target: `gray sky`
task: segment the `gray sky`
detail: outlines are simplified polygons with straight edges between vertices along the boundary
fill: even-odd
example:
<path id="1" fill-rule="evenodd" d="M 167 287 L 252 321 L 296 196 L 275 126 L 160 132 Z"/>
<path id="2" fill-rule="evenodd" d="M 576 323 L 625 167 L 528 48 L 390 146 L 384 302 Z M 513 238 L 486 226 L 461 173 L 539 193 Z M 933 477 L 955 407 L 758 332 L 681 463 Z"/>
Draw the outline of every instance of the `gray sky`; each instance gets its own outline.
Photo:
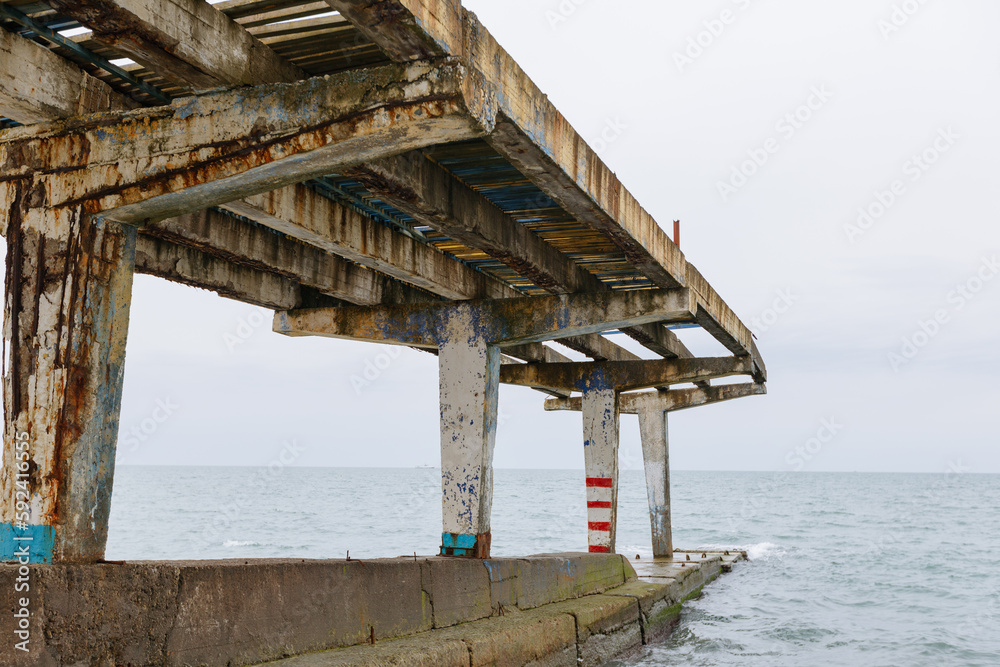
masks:
<path id="1" fill-rule="evenodd" d="M 1000 6 L 983 0 L 899 3 L 890 0 L 657 2 L 646 0 L 465 0 L 661 225 L 680 217 L 684 252 L 757 335 L 769 372 L 769 395 L 678 413 L 671 420 L 671 456 L 674 469 L 855 471 L 1000 472 L 997 330 L 1000 312 L 1000 204 L 994 191 L 1000 153 L 1000 43 L 995 36 Z M 319 339 L 287 339 L 272 333 L 266 312 L 145 276 L 136 277 L 118 461 L 126 464 L 263 465 L 277 458 L 288 440 L 303 449 L 296 465 L 349 466 L 411 466 L 439 461 L 436 363 L 433 356 L 407 349 Z M 582 468 L 580 415 L 543 412 L 540 393 L 504 387 L 495 461 L 497 467 Z M 636 418 L 622 416 L 622 464 L 641 466 Z M 720 354 L 723 349 L 698 331 L 679 333 L 697 353 Z M 894 5 L 917 11 L 894 15 Z"/>

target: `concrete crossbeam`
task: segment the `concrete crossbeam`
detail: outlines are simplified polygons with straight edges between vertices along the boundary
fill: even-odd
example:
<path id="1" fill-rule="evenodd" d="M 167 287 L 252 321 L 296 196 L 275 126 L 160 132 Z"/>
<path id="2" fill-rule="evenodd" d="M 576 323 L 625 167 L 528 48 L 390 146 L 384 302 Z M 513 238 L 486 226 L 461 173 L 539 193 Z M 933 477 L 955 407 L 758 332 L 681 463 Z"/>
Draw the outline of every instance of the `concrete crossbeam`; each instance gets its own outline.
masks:
<path id="1" fill-rule="evenodd" d="M 522 296 L 517 290 L 461 263 L 432 248 L 373 221 L 346 207 L 340 205 L 300 184 L 291 186 L 223 205 L 222 208 L 316 247 L 323 249 L 408 284 L 412 284 L 444 299 L 461 300 L 488 298 L 516 298 Z M 592 335 L 563 338 L 560 343 L 596 359 L 622 360 L 637 357 L 599 336 Z M 364 303 L 351 299 L 346 299 L 352 303 Z"/>
<path id="2" fill-rule="evenodd" d="M 638 414 L 645 410 L 656 410 L 671 412 L 749 396 L 766 394 L 766 386 L 755 383 L 739 383 L 741 384 L 718 385 L 707 388 L 689 388 L 647 392 L 625 393 L 620 394 L 620 412 L 624 414 Z M 582 399 L 578 396 L 566 399 L 549 399 L 545 401 L 545 410 L 550 411 L 582 411 Z"/>
<path id="3" fill-rule="evenodd" d="M 301 184 L 283 188 L 226 204 L 221 207 L 289 236 L 430 292 L 446 299 L 459 300 L 482 298 L 504 298 L 520 296 L 517 291 L 449 257 L 433 248 L 401 234 L 323 196 Z"/>
<path id="4" fill-rule="evenodd" d="M 465 246 L 483 251 L 487 255 L 507 264 L 538 286 L 555 294 L 596 291 L 601 281 L 573 263 L 568 258 L 486 199 L 416 150 L 393 158 L 361 164 L 345 173 L 360 182 L 372 193 L 422 223 L 440 231 Z"/>
<path id="5" fill-rule="evenodd" d="M 547 242 L 418 151 L 361 165 L 344 172 L 365 185 L 370 192 L 412 217 L 470 248 L 476 249 L 506 264 L 538 286 L 554 294 L 612 291 L 610 287 L 577 265 Z M 675 335 L 661 326 L 646 325 L 625 329 L 626 333 L 664 356 L 691 356 Z M 605 340 L 570 340 L 561 341 L 573 349 L 596 359 L 625 360 L 640 358 Z"/>
<path id="6" fill-rule="evenodd" d="M 50 207 L 78 204 L 118 222 L 141 223 L 199 210 L 329 173 L 363 160 L 378 159 L 422 146 L 477 137 L 493 122 L 484 108 L 466 105 L 464 69 L 455 63 L 441 62 L 386 66 L 287 84 L 269 84 L 186 99 L 165 107 L 94 116 L 71 124 L 53 123 L 8 130 L 0 141 L 0 180 L 31 179 L 45 187 Z"/>
<path id="7" fill-rule="evenodd" d="M 146 225 L 140 229 L 140 240 L 147 236 L 202 251 L 232 265 L 266 272 L 316 290 L 320 293 L 352 304 L 367 305 L 379 303 L 422 302 L 434 300 L 434 295 L 392 280 L 381 274 L 265 228 L 251 225 L 219 211 L 209 209 Z M 196 287 L 202 276 L 197 271 L 194 276 Z M 289 308 L 273 306 L 277 311 Z"/>
<path id="8" fill-rule="evenodd" d="M 106 84 L 37 43 L 0 29 L 0 115 L 23 124 L 50 121 L 100 110 L 130 109 L 136 105 Z"/>
<path id="9" fill-rule="evenodd" d="M 140 237 L 137 241 L 135 272 L 159 277 L 179 283 L 210 290 L 228 298 L 271 309 L 294 307 L 302 303 L 300 287 L 298 283 L 273 273 L 254 269 L 224 261 L 202 252 L 150 237 Z"/>
<path id="10" fill-rule="evenodd" d="M 619 392 L 668 385 L 709 380 L 735 375 L 752 373 L 752 364 L 748 358 L 732 357 L 715 358 L 669 359 L 611 362 L 574 362 L 567 364 L 537 364 L 504 366 L 501 373 L 501 383 L 585 392 L 595 388 L 612 388 Z"/>
<path id="11" fill-rule="evenodd" d="M 253 85 L 281 82 L 307 78 L 302 70 L 281 58 L 253 37 L 241 26 L 203 0 L 49 0 L 49 4 L 61 13 L 72 17 L 93 31 L 92 38 L 102 44 L 160 74 L 189 90 L 204 90 L 230 85 Z"/>
<path id="12" fill-rule="evenodd" d="M 136 228 L 93 219 L 76 206 L 47 211 L 32 205 L 34 197 L 22 183 L 0 189 L 8 248 L 4 340 L 7 357 L 4 375 L 4 465 L 0 473 L 0 561 L 17 561 L 23 553 L 30 562 L 92 562 L 103 558 L 106 543 L 136 245 Z"/>
<path id="13" fill-rule="evenodd" d="M 447 54 L 460 54 L 463 14 L 460 0 L 366 0 L 362 3 L 355 0 L 326 0 L 328 5 L 352 22 L 363 34 L 376 44 L 391 58 L 399 62 L 420 60 Z"/>
<path id="14" fill-rule="evenodd" d="M 692 319 L 695 306 L 692 296 L 686 289 L 587 294 L 417 305 L 386 305 L 369 308 L 342 308 L 314 309 L 276 313 L 274 331 L 292 336 L 308 335 L 373 341 L 431 348 L 438 347 L 451 335 L 447 325 L 452 318 L 473 315 L 478 319 L 479 335 L 492 344 L 502 346 L 531 342 L 541 342 L 576 335 L 595 333 L 641 324 L 657 322 L 686 322 Z M 647 362 L 604 362 L 626 364 Z"/>

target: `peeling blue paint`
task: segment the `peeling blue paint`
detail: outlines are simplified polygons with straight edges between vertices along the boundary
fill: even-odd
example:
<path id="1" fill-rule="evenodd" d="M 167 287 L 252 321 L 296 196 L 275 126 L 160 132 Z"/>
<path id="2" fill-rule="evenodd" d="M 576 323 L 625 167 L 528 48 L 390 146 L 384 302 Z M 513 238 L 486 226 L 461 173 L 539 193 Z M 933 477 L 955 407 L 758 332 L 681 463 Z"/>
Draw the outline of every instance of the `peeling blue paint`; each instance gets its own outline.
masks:
<path id="1" fill-rule="evenodd" d="M 450 533 L 442 533 L 442 547 L 447 548 L 464 549 L 471 550 L 475 548 L 476 544 L 476 535 L 457 535 Z"/>
<path id="2" fill-rule="evenodd" d="M 28 525 L 24 531 L 10 523 L 1 523 L 0 528 L 0 562 L 25 564 L 32 563 L 52 563 L 53 559 L 55 536 L 55 530 L 53 526 L 41 525 Z"/>
<path id="3" fill-rule="evenodd" d="M 594 367 L 593 371 L 580 377 L 574 384 L 575 389 L 582 393 L 594 390 L 601 390 L 616 389 L 612 379 L 608 377 L 607 370 L 599 365 Z"/>

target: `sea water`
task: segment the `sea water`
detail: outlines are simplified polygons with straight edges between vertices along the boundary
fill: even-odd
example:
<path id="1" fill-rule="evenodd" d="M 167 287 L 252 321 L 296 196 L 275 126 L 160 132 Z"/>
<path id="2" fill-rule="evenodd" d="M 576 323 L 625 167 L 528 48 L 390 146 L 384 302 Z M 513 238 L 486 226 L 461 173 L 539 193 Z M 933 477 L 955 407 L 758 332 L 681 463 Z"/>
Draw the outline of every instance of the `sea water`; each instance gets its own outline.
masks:
<path id="1" fill-rule="evenodd" d="M 761 666 L 844 665 L 889 666 L 1000 665 L 1000 476 L 954 473 L 945 475 L 677 472 L 671 476 L 674 546 L 686 549 L 743 548 L 751 558 L 706 588 L 702 597 L 685 605 L 679 626 L 667 641 L 616 663 L 623 665 Z M 360 469 L 138 467 L 120 466 L 116 474 L 107 556 L 111 560 L 292 557 L 317 558 L 365 558 L 436 553 L 440 537 L 440 476 L 435 469 Z M 583 471 L 496 470 L 492 522 L 494 557 L 586 550 L 585 478 Z M 651 558 L 644 480 L 641 471 L 622 471 L 619 495 L 618 552 L 630 557 Z"/>

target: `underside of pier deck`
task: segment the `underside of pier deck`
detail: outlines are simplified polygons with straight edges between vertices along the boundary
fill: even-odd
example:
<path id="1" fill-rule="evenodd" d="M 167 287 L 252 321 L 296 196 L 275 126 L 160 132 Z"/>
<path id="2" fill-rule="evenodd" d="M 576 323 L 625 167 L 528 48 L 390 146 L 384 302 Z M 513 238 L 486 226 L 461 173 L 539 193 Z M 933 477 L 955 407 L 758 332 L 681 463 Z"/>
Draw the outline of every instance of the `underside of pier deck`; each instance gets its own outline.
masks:
<path id="1" fill-rule="evenodd" d="M 32 561 L 96 561 L 103 558 L 113 474 L 133 273 L 150 274 L 275 310 L 278 332 L 389 342 L 427 349 L 441 359 L 443 555 L 488 557 L 497 387 L 502 382 L 530 386 L 565 402 L 582 393 L 586 459 L 611 492 L 595 501 L 591 546 L 614 551 L 618 412 L 633 389 L 652 388 L 675 398 L 671 385 L 694 383 L 707 403 L 763 392 L 714 388 L 713 379 L 746 374 L 761 389 L 767 373 L 749 330 L 531 80 L 459 0 L 231 0 L 213 5 L 201 0 L 9 0 L 0 6 L 0 229 L 7 241 L 4 460 L 25 462 L 0 472 L 0 560 L 13 560 L 19 542 L 32 538 Z M 686 326 L 702 326 L 733 356 L 696 360 L 674 332 Z M 620 330 L 645 347 L 647 360 L 603 336 Z M 665 422 L 647 456 L 665 466 Z M 572 363 L 555 344 L 591 359 Z M 586 405 L 604 406 L 608 419 L 589 414 Z"/>

